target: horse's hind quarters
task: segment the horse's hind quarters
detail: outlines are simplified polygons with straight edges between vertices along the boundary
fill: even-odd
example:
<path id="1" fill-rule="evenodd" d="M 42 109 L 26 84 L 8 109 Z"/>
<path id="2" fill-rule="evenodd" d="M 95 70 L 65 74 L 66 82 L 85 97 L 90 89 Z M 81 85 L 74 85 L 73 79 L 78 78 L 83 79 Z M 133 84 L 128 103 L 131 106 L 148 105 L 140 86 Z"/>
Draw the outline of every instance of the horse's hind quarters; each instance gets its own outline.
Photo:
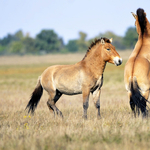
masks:
<path id="1" fill-rule="evenodd" d="M 118 66 L 122 64 L 122 58 L 120 58 L 117 56 L 118 57 L 114 57 L 114 63 L 117 67 Z"/>

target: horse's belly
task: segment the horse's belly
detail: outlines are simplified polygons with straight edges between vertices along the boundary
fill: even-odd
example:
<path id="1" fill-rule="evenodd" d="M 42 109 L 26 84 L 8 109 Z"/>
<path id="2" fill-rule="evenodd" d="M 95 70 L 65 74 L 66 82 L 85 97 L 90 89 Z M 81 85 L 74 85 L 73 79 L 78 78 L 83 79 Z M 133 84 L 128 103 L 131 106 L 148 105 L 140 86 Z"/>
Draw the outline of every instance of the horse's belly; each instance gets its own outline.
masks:
<path id="1" fill-rule="evenodd" d="M 64 86 L 58 85 L 60 86 L 56 87 L 62 94 L 70 95 L 81 94 L 82 92 L 81 88 L 77 86 L 71 87 L 66 86 L 62 85 Z"/>
<path id="2" fill-rule="evenodd" d="M 62 93 L 68 95 L 81 94 L 82 92 L 82 84 L 76 80 L 70 81 L 72 80 L 68 81 L 67 79 L 62 81 L 60 79 L 59 82 L 54 82 L 56 83 L 55 86 L 56 84 L 56 89 L 57 89 Z"/>
<path id="3" fill-rule="evenodd" d="M 54 81 L 53 79 L 55 87 L 55 88 L 59 90 L 62 93 L 67 95 L 71 95 L 78 94 L 82 93 L 82 82 L 83 84 L 82 71 L 81 73 L 80 69 L 68 67 L 69 68 L 63 68 L 57 71 L 57 72 L 54 76 Z"/>

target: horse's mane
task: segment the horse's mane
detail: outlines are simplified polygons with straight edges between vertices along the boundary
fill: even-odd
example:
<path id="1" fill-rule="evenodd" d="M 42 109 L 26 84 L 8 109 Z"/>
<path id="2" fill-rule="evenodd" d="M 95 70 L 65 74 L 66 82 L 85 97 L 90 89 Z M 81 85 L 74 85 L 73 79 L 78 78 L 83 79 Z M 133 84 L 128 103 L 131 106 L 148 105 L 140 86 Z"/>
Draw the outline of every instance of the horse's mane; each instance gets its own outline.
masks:
<path id="1" fill-rule="evenodd" d="M 83 59 L 84 61 L 85 57 L 87 57 L 87 55 L 92 48 L 103 39 L 106 43 L 111 43 L 109 39 L 104 37 L 99 38 L 101 39 L 96 39 L 92 42 L 87 51 Z"/>
<path id="2" fill-rule="evenodd" d="M 147 27 L 146 29 L 147 23 L 146 18 L 146 14 L 145 14 L 143 9 L 139 8 L 138 10 L 137 8 L 137 14 L 139 23 L 141 30 L 142 35 L 145 33 L 143 32 L 147 32 Z"/>

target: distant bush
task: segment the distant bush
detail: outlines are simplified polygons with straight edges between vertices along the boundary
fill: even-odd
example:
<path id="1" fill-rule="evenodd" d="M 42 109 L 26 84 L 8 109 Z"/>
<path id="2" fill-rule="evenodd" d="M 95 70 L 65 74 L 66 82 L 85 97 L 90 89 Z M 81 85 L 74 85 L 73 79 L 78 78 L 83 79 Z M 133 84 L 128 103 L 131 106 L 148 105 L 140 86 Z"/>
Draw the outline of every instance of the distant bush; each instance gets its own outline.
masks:
<path id="1" fill-rule="evenodd" d="M 0 55 L 4 55 L 17 54 L 21 55 L 28 54 L 37 54 L 42 55 L 40 54 L 55 53 L 65 53 L 72 52 L 70 53 L 81 52 L 85 52 L 88 48 L 89 47 L 91 42 L 96 38 L 106 37 L 109 38 L 113 38 L 113 43 L 112 43 L 116 48 L 120 50 L 129 49 L 133 48 L 137 40 L 138 36 L 135 27 L 129 27 L 126 32 L 124 37 L 116 35 L 116 34 L 110 31 L 108 31 L 104 33 L 102 33 L 95 37 L 91 39 L 87 40 L 87 34 L 83 32 L 79 32 L 79 39 L 69 40 L 67 44 L 65 45 L 62 38 L 60 38 L 54 30 L 43 30 L 39 33 L 37 34 L 35 38 L 31 38 L 28 33 L 25 36 L 21 30 L 18 31 L 14 34 L 9 34 L 0 40 Z"/>

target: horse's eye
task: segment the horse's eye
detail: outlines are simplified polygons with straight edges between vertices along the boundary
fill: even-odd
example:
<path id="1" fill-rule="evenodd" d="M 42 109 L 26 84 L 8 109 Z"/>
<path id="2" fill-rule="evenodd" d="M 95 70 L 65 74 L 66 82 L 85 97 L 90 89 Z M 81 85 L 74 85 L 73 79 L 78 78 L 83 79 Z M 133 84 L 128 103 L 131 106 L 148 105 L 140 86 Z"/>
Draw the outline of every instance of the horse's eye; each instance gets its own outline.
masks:
<path id="1" fill-rule="evenodd" d="M 109 47 L 107 50 L 110 51 Z"/>

